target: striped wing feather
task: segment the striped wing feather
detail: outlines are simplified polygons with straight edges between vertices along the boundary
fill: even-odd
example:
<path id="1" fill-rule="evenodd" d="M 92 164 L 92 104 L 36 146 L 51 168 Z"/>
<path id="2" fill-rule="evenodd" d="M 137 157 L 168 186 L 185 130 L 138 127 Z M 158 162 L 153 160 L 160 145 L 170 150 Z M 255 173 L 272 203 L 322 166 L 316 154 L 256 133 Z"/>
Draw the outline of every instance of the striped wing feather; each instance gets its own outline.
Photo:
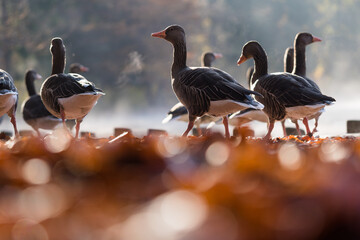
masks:
<path id="1" fill-rule="evenodd" d="M 200 116 L 209 110 L 210 101 L 231 100 L 241 102 L 245 102 L 250 104 L 253 100 L 250 96 L 250 94 L 260 95 L 258 93 L 248 90 L 235 81 L 230 75 L 220 70 L 213 68 L 187 68 L 180 72 L 174 83 L 174 89 L 177 95 L 192 115 Z"/>
<path id="2" fill-rule="evenodd" d="M 254 90 L 262 94 L 264 97 L 263 99 L 256 97 L 257 100 L 265 105 L 264 111 L 272 118 L 279 120 L 285 117 L 285 108 L 289 107 L 293 107 L 307 105 L 312 105 L 322 103 L 332 102 L 336 100 L 332 98 L 323 94 L 315 88 L 305 79 L 296 75 L 285 73 L 280 74 L 271 74 L 261 77 L 257 82 L 255 86 Z"/>

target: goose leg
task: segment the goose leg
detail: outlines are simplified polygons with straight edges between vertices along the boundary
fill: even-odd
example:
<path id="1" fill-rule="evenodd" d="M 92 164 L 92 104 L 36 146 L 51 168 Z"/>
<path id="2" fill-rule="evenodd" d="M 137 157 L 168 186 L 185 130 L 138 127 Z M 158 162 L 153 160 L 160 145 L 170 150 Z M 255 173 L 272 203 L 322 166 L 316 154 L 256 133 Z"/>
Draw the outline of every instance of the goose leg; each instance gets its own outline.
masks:
<path id="1" fill-rule="evenodd" d="M 62 124 L 65 131 L 66 131 L 71 137 L 72 135 L 70 131 L 67 127 L 66 122 L 66 118 L 64 110 L 62 106 L 60 104 L 60 115 L 62 120 Z"/>
<path id="2" fill-rule="evenodd" d="M 269 120 L 268 131 L 268 132 L 264 137 L 263 139 L 266 140 L 270 140 L 271 136 L 271 133 L 274 127 L 274 124 L 275 120 Z"/>
<path id="3" fill-rule="evenodd" d="M 315 122 L 313 132 L 312 130 L 312 134 L 313 134 L 318 131 L 317 128 L 318 126 L 319 116 L 315 118 Z"/>
<path id="4" fill-rule="evenodd" d="M 18 137 L 19 135 L 17 127 L 15 113 L 16 113 L 16 109 L 15 107 L 11 107 L 13 108 L 9 111 L 8 116 L 10 117 L 10 121 L 12 124 L 14 129 L 15 137 Z"/>
<path id="5" fill-rule="evenodd" d="M 230 137 L 230 136 L 228 124 L 228 117 L 227 115 L 223 117 L 223 124 L 225 128 L 225 136 L 228 140 Z"/>
<path id="6" fill-rule="evenodd" d="M 16 120 L 15 115 L 15 114 L 13 114 L 10 116 L 11 120 L 10 120 L 13 125 L 15 134 L 16 137 L 20 136 L 19 135 L 17 128 Z"/>
<path id="7" fill-rule="evenodd" d="M 312 137 L 312 134 L 309 127 L 308 123 L 308 119 L 305 117 L 304 119 L 303 117 L 303 122 L 306 128 L 307 135 L 310 137 Z"/>
<path id="8" fill-rule="evenodd" d="M 79 135 L 80 125 L 83 119 L 76 119 L 76 132 L 75 139 L 77 139 Z"/>
<path id="9" fill-rule="evenodd" d="M 287 136 L 285 124 L 285 119 L 281 121 L 282 129 L 283 129 L 283 133 L 284 137 L 288 137 Z"/>
<path id="10" fill-rule="evenodd" d="M 64 129 L 68 129 L 67 128 L 65 121 L 65 113 L 63 108 L 60 104 L 60 114 L 62 121 L 62 122 Z"/>
<path id="11" fill-rule="evenodd" d="M 40 128 L 35 128 L 35 130 L 37 134 L 37 135 L 40 139 L 41 135 L 39 129 Z"/>
<path id="12" fill-rule="evenodd" d="M 189 114 L 189 121 L 188 126 L 186 130 L 183 134 L 183 135 L 181 136 L 186 137 L 193 127 L 194 126 L 194 122 L 196 118 L 196 117 Z"/>
<path id="13" fill-rule="evenodd" d="M 199 121 L 196 121 L 195 123 L 196 125 L 198 136 L 202 136 L 202 132 L 201 127 Z"/>
<path id="14" fill-rule="evenodd" d="M 299 125 L 297 120 L 293 123 L 295 124 L 298 135 L 299 136 L 301 136 L 302 135 L 300 129 Z"/>

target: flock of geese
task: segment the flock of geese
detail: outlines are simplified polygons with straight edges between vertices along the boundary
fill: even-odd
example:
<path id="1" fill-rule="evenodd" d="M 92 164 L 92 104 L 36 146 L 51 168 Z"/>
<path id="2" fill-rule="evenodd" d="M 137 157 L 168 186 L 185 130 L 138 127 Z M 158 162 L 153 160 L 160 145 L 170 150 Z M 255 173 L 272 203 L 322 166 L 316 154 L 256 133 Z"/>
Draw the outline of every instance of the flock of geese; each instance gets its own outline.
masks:
<path id="1" fill-rule="evenodd" d="M 104 95 L 103 91 L 95 87 L 93 83 L 89 81 L 78 73 L 89 70 L 80 64 L 73 64 L 69 70 L 75 73 L 64 73 L 65 65 L 65 47 L 61 38 L 52 38 L 50 49 L 52 56 L 52 68 L 51 75 L 43 83 L 41 87 L 40 94 L 37 94 L 34 85 L 34 81 L 42 77 L 35 72 L 30 70 L 26 73 L 25 80 L 29 98 L 23 104 L 22 111 L 24 120 L 35 129 L 40 136 L 39 129 L 52 129 L 61 122 L 66 130 L 67 129 L 66 120 L 70 120 L 68 124 L 75 120 L 76 129 L 76 133 L 75 137 L 77 138 L 79 134 L 80 124 L 85 116 L 87 115 L 96 103 L 100 96 Z M 13 80 L 9 73 L 0 69 L 0 117 L 7 113 L 10 118 L 14 128 L 15 136 L 18 136 L 15 114 L 18 102 L 18 93 Z"/>
<path id="2" fill-rule="evenodd" d="M 316 129 L 319 117 L 324 110 L 324 107 L 335 102 L 334 98 L 322 94 L 318 85 L 306 76 L 305 49 L 307 45 L 322 40 L 308 33 L 298 33 L 295 38 L 294 47 L 286 50 L 284 61 L 285 65 L 284 72 L 268 73 L 268 65 L 266 52 L 257 41 L 249 41 L 243 46 L 241 55 L 237 63 L 239 65 L 249 59 L 254 59 L 254 68 L 247 73 L 249 84 L 249 89 L 245 88 L 227 73 L 219 69 L 211 67 L 187 67 L 186 62 L 186 42 L 184 29 L 178 25 L 172 25 L 163 30 L 152 34 L 152 36 L 165 39 L 173 45 L 173 63 L 171 69 L 171 81 L 174 92 L 180 102 L 171 109 L 164 121 L 177 117 L 180 113 L 188 115 L 188 127 L 182 136 L 186 136 L 196 123 L 201 124 L 204 115 L 215 118 L 222 118 L 225 129 L 225 136 L 229 137 L 228 119 L 245 118 L 268 122 L 268 131 L 264 138 L 266 140 L 270 139 L 275 121 L 282 121 L 285 136 L 284 120 L 288 118 L 295 123 L 299 134 L 301 133 L 297 121 L 301 119 L 305 126 L 307 135 L 312 136 Z M 315 128 L 311 131 L 308 124 L 309 119 L 315 119 Z M 182 104 L 187 111 L 185 113 Z"/>
<path id="3" fill-rule="evenodd" d="M 224 71 L 211 67 L 211 61 L 223 56 L 220 54 L 208 53 L 203 56 L 203 67 L 187 67 L 186 62 L 187 55 L 185 33 L 184 29 L 178 25 L 172 25 L 159 32 L 152 33 L 153 37 L 163 38 L 173 44 L 173 63 L 171 69 L 171 81 L 174 92 L 179 101 L 169 112 L 163 123 L 179 117 L 185 118 L 188 122 L 188 126 L 182 136 L 187 136 L 195 124 L 209 123 L 222 119 L 225 129 L 225 136 L 229 138 L 229 121 L 243 121 L 239 119 L 258 120 L 268 122 L 268 132 L 263 139 L 268 140 L 271 136 L 275 121 L 282 121 L 285 134 L 284 120 L 290 118 L 295 124 L 300 134 L 298 120 L 302 120 L 306 128 L 307 135 L 311 136 L 316 129 L 319 117 L 324 110 L 325 106 L 333 103 L 336 99 L 322 94 L 317 84 L 306 76 L 305 51 L 306 45 L 321 40 L 308 33 L 300 33 L 295 36 L 294 47 L 286 50 L 284 61 L 285 65 L 284 72 L 274 73 L 268 73 L 267 55 L 259 43 L 255 41 L 248 42 L 243 46 L 241 55 L 238 61 L 239 65 L 249 59 L 254 58 L 254 67 L 248 71 L 247 76 L 249 83 L 249 89 L 242 86 L 230 75 Z M 50 48 L 52 56 L 52 69 L 51 74 L 43 83 L 39 94 L 35 91 L 34 82 L 42 77 L 34 71 L 27 71 L 25 78 L 26 85 L 29 97 L 22 105 L 23 119 L 40 135 L 39 129 L 52 129 L 61 122 L 67 130 L 67 123 L 74 123 L 76 130 L 75 138 L 79 136 L 80 125 L 83 119 L 90 111 L 104 92 L 78 73 L 88 70 L 80 64 L 71 65 L 70 73 L 64 73 L 66 61 L 65 52 L 65 47 L 61 38 L 52 38 Z M 10 75 L 0 68 L 0 116 L 7 113 L 14 128 L 15 135 L 18 135 L 15 116 L 18 100 L 18 92 Z M 312 132 L 307 124 L 309 119 L 316 119 L 315 127 Z"/>

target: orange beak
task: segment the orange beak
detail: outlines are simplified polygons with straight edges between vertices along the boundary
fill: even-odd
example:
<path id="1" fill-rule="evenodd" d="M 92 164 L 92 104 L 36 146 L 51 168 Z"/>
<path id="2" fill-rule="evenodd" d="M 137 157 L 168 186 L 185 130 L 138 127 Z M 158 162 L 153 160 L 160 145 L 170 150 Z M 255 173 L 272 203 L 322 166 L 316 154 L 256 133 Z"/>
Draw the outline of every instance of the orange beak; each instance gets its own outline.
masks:
<path id="1" fill-rule="evenodd" d="M 162 31 L 154 33 L 151 34 L 152 37 L 165 38 L 166 36 L 165 30 Z"/>
<path id="2" fill-rule="evenodd" d="M 220 53 L 214 53 L 215 59 L 221 58 L 224 56 Z"/>
<path id="3" fill-rule="evenodd" d="M 246 61 L 248 59 L 243 55 L 241 55 L 237 63 L 239 65 Z"/>
<path id="4" fill-rule="evenodd" d="M 80 69 L 80 71 L 84 72 L 88 72 L 89 70 L 90 69 L 84 66 L 81 66 Z"/>
<path id="5" fill-rule="evenodd" d="M 322 40 L 320 38 L 313 36 L 313 42 L 321 42 Z"/>

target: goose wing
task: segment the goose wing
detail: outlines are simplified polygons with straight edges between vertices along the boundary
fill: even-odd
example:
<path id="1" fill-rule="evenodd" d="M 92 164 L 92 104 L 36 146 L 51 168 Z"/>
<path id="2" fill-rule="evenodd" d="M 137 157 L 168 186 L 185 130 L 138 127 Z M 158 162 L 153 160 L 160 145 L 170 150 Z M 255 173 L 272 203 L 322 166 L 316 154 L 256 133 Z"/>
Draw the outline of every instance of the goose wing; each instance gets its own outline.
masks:
<path id="1" fill-rule="evenodd" d="M 174 89 L 180 93 L 178 97 L 182 100 L 185 106 L 187 106 L 188 110 L 195 115 L 201 115 L 209 109 L 210 101 L 231 100 L 239 102 L 254 103 L 254 101 L 250 94 L 261 96 L 259 93 L 246 89 L 238 83 L 229 75 L 221 70 L 210 68 L 187 68 L 180 72 L 179 73 L 178 77 L 174 82 Z"/>
<path id="2" fill-rule="evenodd" d="M 15 86 L 12 78 L 9 73 L 8 73 L 5 71 L 0 69 L 0 94 L 15 93 L 17 93 L 17 90 Z"/>
<path id="3" fill-rule="evenodd" d="M 328 101 L 332 102 L 336 100 L 331 97 L 322 94 L 318 90 L 314 89 L 310 83 L 305 79 L 296 75 L 284 73 L 282 74 L 273 74 L 267 75 L 259 79 L 254 89 L 265 96 L 265 95 L 269 98 L 276 99 L 277 102 L 285 107 L 292 107 L 306 105 L 311 105 L 321 103 L 325 103 Z"/>
<path id="4" fill-rule="evenodd" d="M 104 94 L 102 90 L 95 87 L 93 83 L 87 80 L 82 76 L 78 74 L 74 74 L 55 74 L 46 79 L 42 86 L 41 91 L 41 96 L 42 100 L 46 102 L 53 109 L 60 113 L 60 107 L 58 101 L 59 98 L 67 98 L 77 94 L 90 93 L 96 94 L 100 93 Z"/>

